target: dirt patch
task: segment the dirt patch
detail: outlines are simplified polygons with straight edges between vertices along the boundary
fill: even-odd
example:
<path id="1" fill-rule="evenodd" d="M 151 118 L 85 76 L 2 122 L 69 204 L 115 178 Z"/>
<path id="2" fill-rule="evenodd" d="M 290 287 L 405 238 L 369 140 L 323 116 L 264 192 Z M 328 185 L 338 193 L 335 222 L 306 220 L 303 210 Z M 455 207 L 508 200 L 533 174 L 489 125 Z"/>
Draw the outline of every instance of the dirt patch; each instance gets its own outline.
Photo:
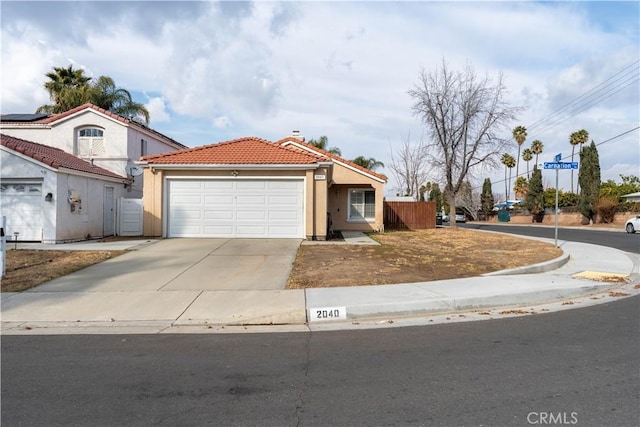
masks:
<path id="1" fill-rule="evenodd" d="M 477 276 L 486 273 L 549 261 L 562 255 L 562 251 L 550 244 L 534 240 L 464 229 L 437 228 L 430 230 L 386 232 L 382 234 L 371 234 L 372 238 L 379 242 L 381 246 L 327 245 L 304 245 L 300 247 L 287 285 L 290 289 L 420 282 Z"/>
<path id="2" fill-rule="evenodd" d="M 122 254 L 127 251 L 71 251 L 49 250 L 34 250 L 18 249 L 16 250 L 8 250 L 6 254 L 6 275 L 2 280 L 0 287 L 1 292 L 19 292 L 51 280 L 71 273 Z"/>

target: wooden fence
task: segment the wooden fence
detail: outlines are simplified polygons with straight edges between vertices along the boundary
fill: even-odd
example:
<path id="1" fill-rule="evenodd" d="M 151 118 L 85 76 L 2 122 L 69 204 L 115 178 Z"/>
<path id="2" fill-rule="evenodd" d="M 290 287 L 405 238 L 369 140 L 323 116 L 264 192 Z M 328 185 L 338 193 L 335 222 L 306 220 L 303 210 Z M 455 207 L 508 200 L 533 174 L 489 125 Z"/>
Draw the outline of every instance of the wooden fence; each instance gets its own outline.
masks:
<path id="1" fill-rule="evenodd" d="M 407 229 L 412 230 L 436 228 L 436 202 L 384 202 L 384 223 L 385 229 Z"/>

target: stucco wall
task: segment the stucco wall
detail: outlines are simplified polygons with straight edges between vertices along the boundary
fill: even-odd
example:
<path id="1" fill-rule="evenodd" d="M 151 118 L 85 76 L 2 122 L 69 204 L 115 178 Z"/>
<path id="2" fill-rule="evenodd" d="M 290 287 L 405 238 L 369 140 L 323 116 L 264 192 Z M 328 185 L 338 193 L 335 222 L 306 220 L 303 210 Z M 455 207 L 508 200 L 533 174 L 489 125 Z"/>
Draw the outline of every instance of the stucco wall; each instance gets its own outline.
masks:
<path id="1" fill-rule="evenodd" d="M 114 210 L 116 198 L 123 197 L 125 192 L 124 187 L 121 183 L 102 180 L 98 178 L 62 173 L 31 160 L 13 154 L 1 149 L 0 154 L 2 181 L 10 180 L 14 182 L 42 182 L 42 195 L 43 199 L 49 192 L 53 196 L 51 201 L 44 201 L 42 205 L 43 224 L 42 237 L 44 243 L 53 243 L 74 240 L 83 240 L 89 235 L 93 237 L 102 237 L 103 233 L 104 207 L 104 187 L 114 187 Z M 68 200 L 69 190 L 77 190 L 81 196 L 82 204 L 82 211 L 72 213 Z"/>
<path id="2" fill-rule="evenodd" d="M 382 229 L 383 221 L 384 183 L 378 181 L 339 164 L 333 166 L 332 179 L 332 184 L 328 191 L 328 210 L 331 214 L 333 223 L 333 230 L 374 231 L 378 231 Z M 349 216 L 348 195 L 349 189 L 356 189 L 354 188 L 374 189 L 376 194 L 375 207 L 375 220 L 369 222 L 353 221 L 349 221 L 348 214 Z"/>
<path id="3" fill-rule="evenodd" d="M 90 127 L 96 127 L 104 130 L 105 154 L 93 158 L 94 164 L 124 177 L 128 175 L 128 167 L 132 166 L 141 156 L 141 139 L 147 141 L 147 154 L 157 154 L 177 150 L 169 142 L 165 142 L 152 132 L 145 132 L 136 127 L 131 127 L 95 112 L 91 110 L 87 110 L 49 125 L 1 124 L 2 133 L 45 145 L 56 147 L 68 153 L 77 155 L 77 136 L 79 128 Z M 125 193 L 123 197 L 132 198 L 141 198 L 143 194 L 143 176 L 134 177 L 132 185 Z"/>
<path id="4" fill-rule="evenodd" d="M 164 187 L 166 178 L 177 177 L 223 177 L 227 178 L 231 177 L 231 170 L 160 170 L 149 167 L 145 167 L 144 173 L 143 222 L 143 232 L 146 237 L 158 237 L 162 236 L 163 227 L 164 203 L 163 199 L 165 191 Z M 314 195 L 313 184 L 313 171 L 295 170 L 291 171 L 283 170 L 239 170 L 238 177 L 281 177 L 294 176 L 306 179 L 305 192 L 305 235 L 313 235 L 313 215 L 310 207 L 314 205 L 313 199 Z"/>

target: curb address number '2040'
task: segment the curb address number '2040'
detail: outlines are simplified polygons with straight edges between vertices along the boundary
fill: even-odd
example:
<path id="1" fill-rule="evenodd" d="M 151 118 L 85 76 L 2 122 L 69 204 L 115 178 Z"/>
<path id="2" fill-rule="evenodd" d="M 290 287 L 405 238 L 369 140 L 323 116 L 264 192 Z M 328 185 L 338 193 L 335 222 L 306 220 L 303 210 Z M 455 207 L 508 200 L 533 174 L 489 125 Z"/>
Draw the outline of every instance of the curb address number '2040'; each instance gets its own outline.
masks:
<path id="1" fill-rule="evenodd" d="M 322 307 L 318 308 L 309 308 L 309 321 L 313 322 L 314 321 L 342 320 L 346 320 L 346 307 Z"/>

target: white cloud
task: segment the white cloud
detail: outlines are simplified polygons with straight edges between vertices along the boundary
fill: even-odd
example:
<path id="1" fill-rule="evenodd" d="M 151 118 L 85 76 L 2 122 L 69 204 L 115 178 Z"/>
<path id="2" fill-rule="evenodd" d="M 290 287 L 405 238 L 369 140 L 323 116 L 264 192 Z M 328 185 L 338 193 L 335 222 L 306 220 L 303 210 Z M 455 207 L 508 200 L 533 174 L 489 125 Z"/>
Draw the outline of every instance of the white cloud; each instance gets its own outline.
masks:
<path id="1" fill-rule="evenodd" d="M 169 113 L 166 108 L 166 104 L 164 98 L 160 97 L 154 97 L 149 99 L 145 106 L 147 109 L 151 118 L 151 126 L 157 123 L 169 121 L 171 117 Z"/>
<path id="2" fill-rule="evenodd" d="M 514 124 L 532 125 L 544 118 L 545 122 L 532 127 L 526 145 L 538 138 L 546 145 L 541 162 L 557 152 L 570 153 L 568 135 L 577 129 L 586 128 L 597 143 L 639 125 L 638 82 L 589 108 L 562 117 L 553 113 L 638 58 L 638 5 L 631 2 L 601 4 L 596 11 L 589 2 L 253 2 L 159 2 L 85 3 L 83 8 L 57 1 L 55 6 L 10 2 L 3 5 L 2 52 L 2 112 L 31 111 L 49 100 L 42 86 L 44 75 L 53 66 L 67 65 L 70 59 L 86 68 L 90 75 L 110 75 L 118 85 L 136 92 L 155 94 L 148 102 L 153 124 L 191 146 L 249 135 L 278 139 L 297 128 L 309 138 L 327 134 L 331 144 L 340 147 L 347 158 L 365 155 L 387 163 L 393 146 L 409 133 L 417 139 L 424 130 L 412 112 L 407 90 L 416 82 L 420 68 L 431 70 L 444 59 L 455 69 L 470 61 L 479 74 L 494 77 L 503 70 L 508 88 L 508 103 L 528 107 Z M 619 142 L 603 144 L 600 151 L 604 171 L 619 165 L 638 166 L 637 134 L 631 148 Z M 95 24 L 77 28 L 72 23 L 95 17 Z M 491 175 L 498 182 L 503 175 L 500 169 Z M 604 9 L 611 8 L 611 17 L 603 17 Z"/>
<path id="3" fill-rule="evenodd" d="M 214 126 L 218 128 L 227 128 L 232 125 L 231 124 L 231 120 L 226 116 L 219 116 L 221 117 L 216 117 L 213 121 Z"/>

